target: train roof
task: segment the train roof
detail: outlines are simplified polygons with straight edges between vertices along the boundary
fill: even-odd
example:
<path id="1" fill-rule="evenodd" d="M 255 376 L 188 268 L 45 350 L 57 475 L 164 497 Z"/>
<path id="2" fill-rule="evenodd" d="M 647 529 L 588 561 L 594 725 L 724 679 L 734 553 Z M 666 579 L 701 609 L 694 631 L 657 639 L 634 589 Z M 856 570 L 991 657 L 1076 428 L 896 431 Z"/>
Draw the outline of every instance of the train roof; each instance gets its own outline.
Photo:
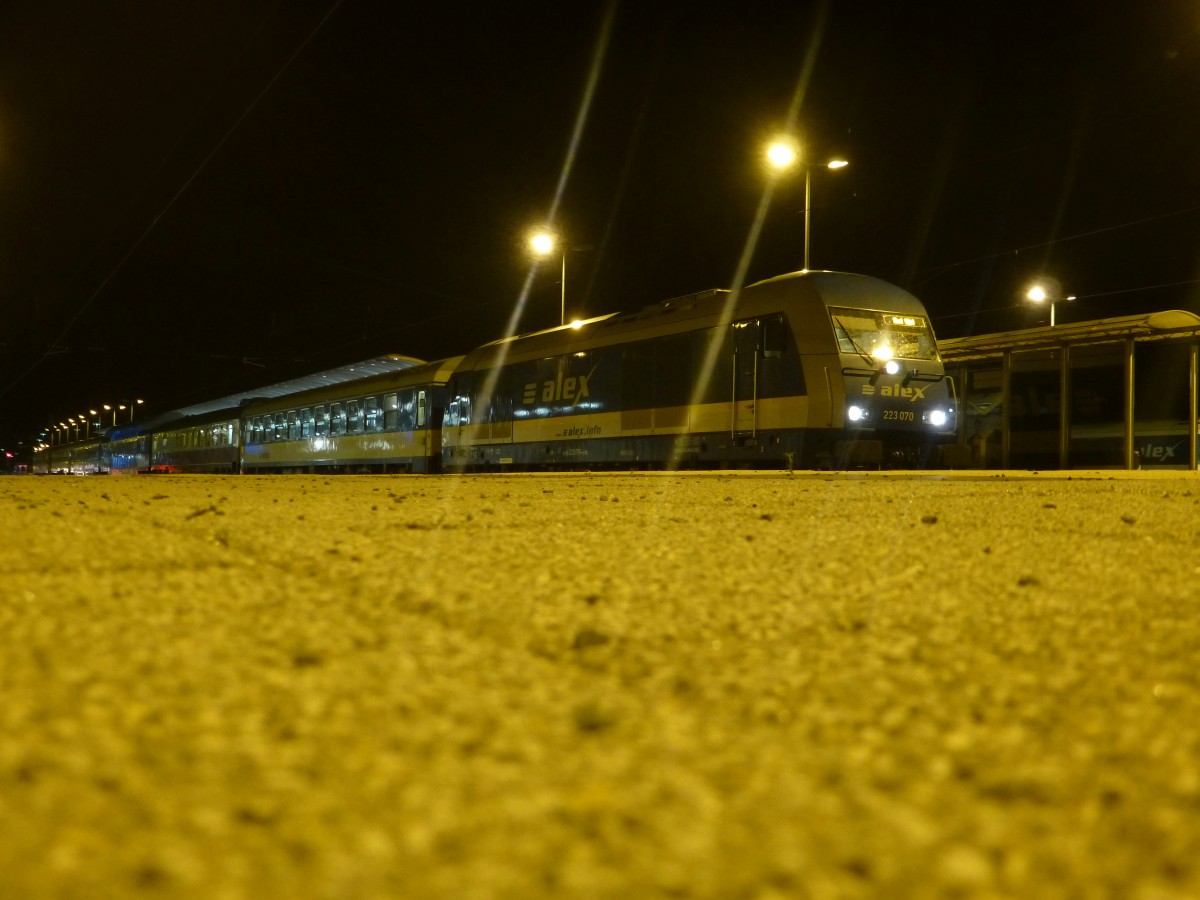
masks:
<path id="1" fill-rule="evenodd" d="M 359 381 L 373 376 L 391 374 L 425 364 L 424 359 L 392 354 L 377 357 L 251 389 L 164 412 L 149 420 L 155 425 L 163 425 L 182 419 L 189 419 L 236 410 L 248 402 L 279 397 L 344 383 Z"/>
<path id="2" fill-rule="evenodd" d="M 731 316 L 753 315 L 776 307 L 780 290 L 787 296 L 794 296 L 798 287 L 800 296 L 817 298 L 818 304 L 808 304 L 808 316 L 826 318 L 825 308 L 845 306 L 887 310 L 909 314 L 928 316 L 918 298 L 902 288 L 872 276 L 824 270 L 806 270 L 782 274 L 747 285 L 736 293 L 728 289 L 710 289 L 654 303 L 632 312 L 616 312 L 537 331 L 514 335 L 490 342 L 467 354 L 467 368 L 488 364 L 510 353 L 537 354 L 562 352 L 562 347 L 583 348 L 621 341 L 631 334 L 644 333 L 648 336 L 679 329 L 681 321 L 712 316 L 722 311 Z"/>
<path id="3" fill-rule="evenodd" d="M 880 296 L 885 295 L 887 311 L 912 312 L 922 315 L 926 314 L 920 300 L 904 288 L 874 276 L 830 270 L 801 270 L 764 279 L 747 286 L 744 290 L 797 281 L 809 282 L 826 306 L 857 306 L 865 309 L 880 308 Z"/>
<path id="4" fill-rule="evenodd" d="M 463 356 L 457 356 L 387 372 L 374 372 L 293 392 L 285 392 L 273 395 L 256 397 L 243 403 L 241 409 L 244 415 L 258 415 L 290 408 L 299 405 L 335 401 L 356 395 L 369 394 L 429 383 L 444 384 L 462 360 Z"/>

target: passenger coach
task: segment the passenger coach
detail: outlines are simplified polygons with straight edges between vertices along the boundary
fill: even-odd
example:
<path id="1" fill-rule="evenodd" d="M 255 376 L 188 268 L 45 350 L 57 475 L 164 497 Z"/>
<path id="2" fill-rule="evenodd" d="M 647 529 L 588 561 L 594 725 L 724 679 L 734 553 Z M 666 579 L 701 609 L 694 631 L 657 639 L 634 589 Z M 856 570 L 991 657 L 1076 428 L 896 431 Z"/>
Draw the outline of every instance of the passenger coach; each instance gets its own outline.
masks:
<path id="1" fill-rule="evenodd" d="M 438 362 L 413 365 L 400 371 L 249 403 L 242 410 L 242 471 L 249 473 L 320 471 L 367 472 L 430 472 L 439 470 L 441 461 L 440 437 L 448 377 L 463 357 L 459 356 Z"/>
<path id="2" fill-rule="evenodd" d="M 469 353 L 451 377 L 442 445 L 444 466 L 459 469 L 600 465 L 648 466 L 715 465 L 838 467 L 923 463 L 935 443 L 954 433 L 955 401 L 952 384 L 944 374 L 926 312 L 918 299 L 894 285 L 863 275 L 806 271 L 772 278 L 737 291 L 709 291 L 657 304 L 632 314 L 616 314 L 492 343 Z"/>

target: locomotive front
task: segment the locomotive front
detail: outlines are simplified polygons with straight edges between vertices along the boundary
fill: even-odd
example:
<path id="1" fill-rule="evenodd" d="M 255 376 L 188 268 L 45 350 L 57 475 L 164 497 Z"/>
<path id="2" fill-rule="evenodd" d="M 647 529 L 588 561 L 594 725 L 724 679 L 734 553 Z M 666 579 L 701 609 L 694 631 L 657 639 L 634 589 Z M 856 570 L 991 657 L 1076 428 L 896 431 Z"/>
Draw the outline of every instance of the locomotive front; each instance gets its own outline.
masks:
<path id="1" fill-rule="evenodd" d="M 828 311 L 841 358 L 845 399 L 844 416 L 846 433 L 850 442 L 877 442 L 882 460 L 894 464 L 918 464 L 927 461 L 931 447 L 954 434 L 956 426 L 956 406 L 952 381 L 945 374 L 937 350 L 935 338 L 926 316 L 913 310 L 872 309 L 830 306 Z"/>

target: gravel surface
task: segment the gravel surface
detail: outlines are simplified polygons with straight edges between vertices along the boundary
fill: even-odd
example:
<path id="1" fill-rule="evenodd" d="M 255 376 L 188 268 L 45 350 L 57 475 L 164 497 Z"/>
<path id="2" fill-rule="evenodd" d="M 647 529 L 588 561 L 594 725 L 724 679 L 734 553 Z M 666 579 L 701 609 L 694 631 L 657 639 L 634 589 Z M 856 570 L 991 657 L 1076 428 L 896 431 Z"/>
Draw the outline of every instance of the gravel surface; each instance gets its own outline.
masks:
<path id="1" fill-rule="evenodd" d="M 1200 897 L 1200 478 L 1182 472 L 930 477 L 780 474 L 320 477 L 0 478 L 0 898 L 912 898 L 1039 897 L 1175 900 Z"/>

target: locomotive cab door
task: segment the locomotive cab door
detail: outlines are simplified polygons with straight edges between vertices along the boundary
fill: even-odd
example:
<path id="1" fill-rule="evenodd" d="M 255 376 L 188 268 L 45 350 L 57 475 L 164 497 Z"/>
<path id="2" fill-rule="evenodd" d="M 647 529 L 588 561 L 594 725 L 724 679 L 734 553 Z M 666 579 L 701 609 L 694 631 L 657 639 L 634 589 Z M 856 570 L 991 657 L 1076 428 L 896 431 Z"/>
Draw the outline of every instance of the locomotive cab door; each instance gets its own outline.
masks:
<path id="1" fill-rule="evenodd" d="M 758 369 L 760 327 L 757 319 L 731 323 L 732 335 L 732 422 L 731 429 L 734 435 L 755 435 L 757 427 Z"/>

